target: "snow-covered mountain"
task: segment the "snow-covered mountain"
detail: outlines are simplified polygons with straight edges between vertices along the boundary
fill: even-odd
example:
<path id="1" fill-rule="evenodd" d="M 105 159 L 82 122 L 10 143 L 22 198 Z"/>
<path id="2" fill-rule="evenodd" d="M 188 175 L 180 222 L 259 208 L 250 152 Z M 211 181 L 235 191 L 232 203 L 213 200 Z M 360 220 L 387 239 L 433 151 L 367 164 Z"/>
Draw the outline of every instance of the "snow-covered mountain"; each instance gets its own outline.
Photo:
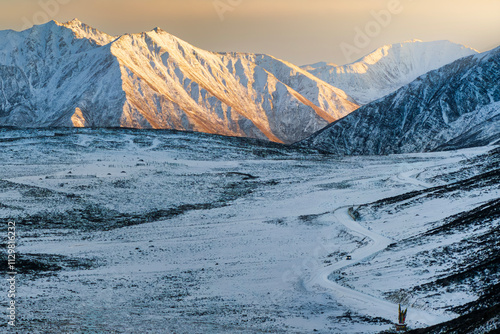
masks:
<path id="1" fill-rule="evenodd" d="M 410 83 L 418 77 L 432 70 L 437 69 L 458 59 L 478 53 L 477 51 L 465 46 L 446 41 L 423 42 L 419 40 L 412 40 L 402 43 L 384 46 L 353 63 L 342 66 L 323 62 L 302 67 L 314 75 L 332 85 L 341 88 L 361 104 L 366 104 L 383 97 Z"/>
<path id="2" fill-rule="evenodd" d="M 111 43 L 115 38 L 75 21 L 63 25 L 53 21 L 21 32 L 9 31 L 0 31 L 0 70 L 2 81 L 0 100 L 0 125 L 24 127 L 65 126 L 84 126 L 86 117 L 92 117 L 95 125 L 119 125 L 120 114 L 125 96 L 121 83 L 121 74 L 118 62 L 111 52 Z"/>
<path id="3" fill-rule="evenodd" d="M 318 79 L 306 71 L 294 65 L 267 55 L 227 53 L 221 54 L 199 49 L 157 28 L 149 32 L 112 37 L 75 20 L 62 24 L 54 21 L 20 32 L 0 31 L 0 70 L 2 81 L 0 99 L 0 126 L 36 127 L 57 126 L 159 128 L 183 130 L 266 139 L 277 142 L 290 143 L 303 139 L 332 122 L 350 113 L 360 107 L 346 93 Z"/>
<path id="4" fill-rule="evenodd" d="M 463 58 L 441 68 L 423 75 L 413 82 L 390 95 L 360 108 L 355 112 L 334 123 L 307 139 L 302 144 L 342 154 L 384 154 L 452 149 L 498 143 L 500 136 L 500 47 L 488 52 Z"/>

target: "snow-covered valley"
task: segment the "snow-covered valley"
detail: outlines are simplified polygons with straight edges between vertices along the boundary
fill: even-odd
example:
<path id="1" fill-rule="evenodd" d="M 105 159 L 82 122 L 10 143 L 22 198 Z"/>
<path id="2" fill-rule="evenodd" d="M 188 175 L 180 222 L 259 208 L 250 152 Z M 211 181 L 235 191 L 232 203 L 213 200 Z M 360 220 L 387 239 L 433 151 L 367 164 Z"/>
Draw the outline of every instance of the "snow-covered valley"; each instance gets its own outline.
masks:
<path id="1" fill-rule="evenodd" d="M 16 221 L 18 237 L 18 331 L 33 333 L 60 332 L 111 333 L 375 333 L 393 329 L 399 303 L 409 307 L 408 320 L 411 328 L 421 328 L 451 320 L 494 307 L 499 279 L 498 264 L 499 194 L 499 147 L 488 147 L 446 152 L 382 156 L 342 157 L 249 139 L 170 131 L 65 129 L 27 130 L 1 129 L 0 134 L 0 219 Z M 498 326 L 498 315 L 475 325 L 474 329 Z"/>

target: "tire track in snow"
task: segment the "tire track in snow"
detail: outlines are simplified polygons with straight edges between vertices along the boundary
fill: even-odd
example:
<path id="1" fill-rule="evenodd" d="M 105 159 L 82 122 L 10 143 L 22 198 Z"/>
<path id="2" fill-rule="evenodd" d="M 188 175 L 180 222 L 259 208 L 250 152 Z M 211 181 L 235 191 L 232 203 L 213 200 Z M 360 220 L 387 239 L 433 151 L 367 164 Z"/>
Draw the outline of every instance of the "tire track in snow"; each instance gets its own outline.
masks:
<path id="1" fill-rule="evenodd" d="M 432 185 L 425 182 L 421 181 L 416 178 L 416 175 L 421 174 L 419 173 L 418 172 L 415 176 L 415 171 L 411 170 L 406 172 L 400 173 L 395 176 L 396 180 L 404 184 L 410 184 L 424 189 L 432 187 Z"/>

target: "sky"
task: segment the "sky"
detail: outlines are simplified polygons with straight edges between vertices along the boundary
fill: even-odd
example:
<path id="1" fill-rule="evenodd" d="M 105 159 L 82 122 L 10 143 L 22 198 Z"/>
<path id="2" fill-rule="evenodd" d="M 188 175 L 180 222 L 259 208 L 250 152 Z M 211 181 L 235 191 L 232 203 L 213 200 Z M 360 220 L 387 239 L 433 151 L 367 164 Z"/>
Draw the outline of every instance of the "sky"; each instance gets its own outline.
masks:
<path id="1" fill-rule="evenodd" d="M 212 51 L 223 51 L 265 53 L 298 65 L 304 65 L 323 61 L 341 64 L 352 62 L 381 46 L 416 39 L 425 41 L 448 40 L 469 46 L 481 51 L 486 51 L 500 45 L 500 0 L 271 0 L 144 0 L 140 1 L 126 0 L 0 0 L 0 30 L 8 29 L 21 30 L 52 20 L 65 22 L 75 18 L 111 35 L 142 32 L 158 27 L 198 47 Z"/>

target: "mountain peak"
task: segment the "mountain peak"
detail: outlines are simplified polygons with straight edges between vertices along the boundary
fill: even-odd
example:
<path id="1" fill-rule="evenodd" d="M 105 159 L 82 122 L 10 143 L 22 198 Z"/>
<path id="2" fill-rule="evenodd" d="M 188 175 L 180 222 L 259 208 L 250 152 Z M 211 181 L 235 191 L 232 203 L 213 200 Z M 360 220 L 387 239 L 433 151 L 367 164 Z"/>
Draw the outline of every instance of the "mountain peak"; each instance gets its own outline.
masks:
<path id="1" fill-rule="evenodd" d="M 82 22 L 77 18 L 75 18 L 65 23 L 66 24 L 82 24 Z"/>
<path id="2" fill-rule="evenodd" d="M 99 45 L 104 45 L 109 43 L 116 39 L 117 37 L 111 36 L 96 29 L 82 22 L 79 19 L 75 18 L 72 20 L 64 23 L 60 23 L 56 21 L 53 22 L 60 26 L 72 30 L 76 38 L 81 39 L 87 39 Z"/>
<path id="3" fill-rule="evenodd" d="M 342 66 L 338 66 L 327 64 L 320 66 L 311 65 L 304 68 L 316 76 L 333 86 L 343 90 L 361 104 L 366 104 L 389 94 L 414 80 L 420 76 L 432 70 L 439 68 L 460 58 L 476 54 L 478 51 L 466 46 L 445 40 L 429 42 L 424 42 L 418 39 L 412 39 L 404 42 L 386 45 L 381 47 L 352 63 Z"/>
<path id="4" fill-rule="evenodd" d="M 423 40 L 417 39 L 409 39 L 411 40 L 407 40 L 401 43 L 401 44 L 414 43 L 423 43 Z"/>
<path id="5" fill-rule="evenodd" d="M 292 64 L 269 56 L 259 56 L 252 54 L 218 54 L 197 48 L 157 27 L 151 31 L 112 37 L 75 19 L 64 23 L 52 22 L 18 34 L 12 38 L 0 38 L 0 65 L 11 66 L 2 77 L 7 102 L 3 104 L 0 98 L 0 125 L 33 126 L 82 126 L 107 127 L 159 128 L 195 131 L 233 136 L 251 137 L 285 143 L 292 143 L 302 139 L 360 107 L 342 91 L 331 86 Z"/>
<path id="6" fill-rule="evenodd" d="M 159 27 L 155 27 L 154 29 L 141 33 L 137 34 L 133 34 L 133 35 L 150 34 L 155 34 L 161 37 L 161 38 L 165 38 L 165 37 L 171 40 L 174 40 L 178 42 L 181 42 L 189 44 L 190 46 L 196 48 L 187 42 L 174 35 L 173 35 Z"/>
<path id="7" fill-rule="evenodd" d="M 429 151 L 489 145 L 498 141 L 500 116 L 500 90 L 498 86 L 500 75 L 498 68 L 500 53 L 486 52 L 481 54 L 464 57 L 435 70 L 429 72 L 395 92 L 370 103 L 311 137 L 306 142 L 313 143 L 312 147 L 343 154 L 367 154 L 371 155 Z M 412 63 L 405 63 L 406 68 L 395 68 L 400 75 L 403 69 L 410 69 L 407 75 L 430 64 L 435 64 L 440 61 L 449 61 L 451 56 L 461 56 L 461 51 L 470 49 L 464 48 L 436 49 L 432 47 L 430 51 L 411 49 L 409 56 L 405 53 L 400 54 L 412 58 Z M 363 87 L 365 95 L 369 88 L 382 81 L 381 68 L 394 68 L 392 60 L 388 62 L 383 61 L 368 69 L 363 76 L 375 75 L 369 87 Z M 439 41 L 438 45 L 453 45 L 453 43 Z M 396 72 L 387 72 L 392 76 Z"/>
<path id="8" fill-rule="evenodd" d="M 167 36 L 174 39 L 179 40 L 179 38 L 171 34 L 159 27 L 156 27 L 151 30 L 137 34 L 131 34 L 134 35 L 140 35 L 147 34 L 145 35 L 151 34 L 155 34 L 165 36 Z"/>
<path id="9" fill-rule="evenodd" d="M 382 58 L 407 56 L 411 56 L 415 57 L 428 55 L 432 53 L 443 53 L 441 52 L 449 53 L 449 58 L 453 58 L 453 55 L 459 53 L 467 53 L 467 55 L 478 53 L 478 51 L 469 47 L 446 40 L 442 40 L 427 42 L 417 39 L 409 40 L 400 43 L 389 44 L 378 48 L 367 55 L 348 65 L 355 65 L 359 63 L 365 63 L 374 64 L 381 60 Z"/>

